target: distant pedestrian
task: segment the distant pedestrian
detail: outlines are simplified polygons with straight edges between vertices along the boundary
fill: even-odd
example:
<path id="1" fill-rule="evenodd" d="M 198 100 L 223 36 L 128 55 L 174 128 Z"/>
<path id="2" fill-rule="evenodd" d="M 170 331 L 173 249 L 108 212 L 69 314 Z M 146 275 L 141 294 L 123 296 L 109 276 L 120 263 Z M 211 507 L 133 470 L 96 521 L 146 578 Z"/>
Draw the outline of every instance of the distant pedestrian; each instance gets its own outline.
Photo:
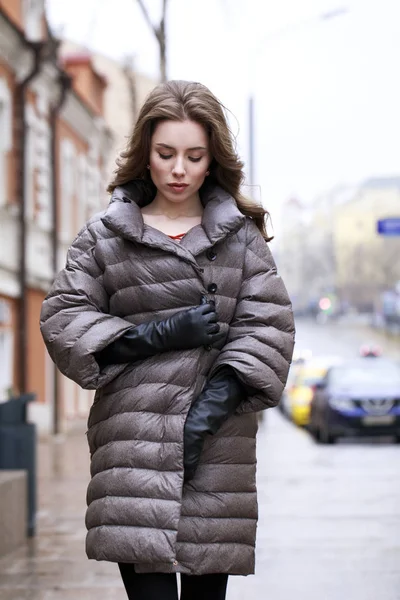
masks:
<path id="1" fill-rule="evenodd" d="M 291 304 L 268 247 L 265 226 L 267 211 L 242 196 L 243 166 L 236 153 L 222 105 L 206 87 L 198 83 L 173 81 L 155 87 L 144 103 L 109 190 L 112 195 L 108 209 L 89 220 L 69 249 L 66 267 L 59 273 L 42 307 L 41 328 L 49 353 L 62 372 L 84 388 L 97 390 L 87 425 L 92 477 L 87 494 L 87 554 L 89 558 L 117 562 L 130 600 L 177 600 L 176 572 L 181 574 L 181 600 L 221 600 L 225 598 L 228 576 L 253 574 L 257 511 L 255 480 L 256 412 L 277 405 L 284 387 L 293 350 L 294 328 Z"/>

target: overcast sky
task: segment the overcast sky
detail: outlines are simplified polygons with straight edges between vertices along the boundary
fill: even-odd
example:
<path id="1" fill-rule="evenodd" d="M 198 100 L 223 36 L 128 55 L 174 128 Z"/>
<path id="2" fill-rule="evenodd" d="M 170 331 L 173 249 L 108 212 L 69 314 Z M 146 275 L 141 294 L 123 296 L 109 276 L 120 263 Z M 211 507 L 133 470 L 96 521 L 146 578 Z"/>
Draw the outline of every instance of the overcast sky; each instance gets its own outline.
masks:
<path id="1" fill-rule="evenodd" d="M 255 181 L 259 184 L 263 202 L 278 218 L 283 201 L 293 195 L 306 202 L 337 184 L 354 183 L 370 176 L 400 174 L 400 83 L 399 68 L 400 46 L 400 1 L 394 0 L 169 0 L 168 27 L 169 78 L 198 80 L 209 87 L 232 112 L 231 125 L 238 138 L 239 151 L 244 160 L 248 161 L 247 101 L 250 93 L 254 93 L 256 109 L 256 150 Z M 64 36 L 87 45 L 118 60 L 129 54 L 135 54 L 138 69 L 156 78 L 158 65 L 157 45 L 134 0 L 47 0 L 49 19 L 56 31 L 63 27 Z M 321 18 L 327 11 L 347 7 L 348 12 L 329 20 Z M 146 0 L 156 21 L 162 0 Z"/>

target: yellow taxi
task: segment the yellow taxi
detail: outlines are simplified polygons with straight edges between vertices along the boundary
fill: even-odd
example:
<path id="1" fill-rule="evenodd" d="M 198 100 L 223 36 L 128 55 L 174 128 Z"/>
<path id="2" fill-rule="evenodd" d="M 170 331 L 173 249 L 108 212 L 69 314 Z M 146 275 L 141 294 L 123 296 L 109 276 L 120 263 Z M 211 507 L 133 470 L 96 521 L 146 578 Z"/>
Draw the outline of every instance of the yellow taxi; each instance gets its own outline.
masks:
<path id="1" fill-rule="evenodd" d="M 296 365 L 294 375 L 286 391 L 287 398 L 286 401 L 288 416 L 292 419 L 294 423 L 300 426 L 305 426 L 309 424 L 310 416 L 310 408 L 311 402 L 314 392 L 315 386 L 325 375 L 329 366 L 334 362 L 338 362 L 334 359 L 315 359 L 306 360 L 302 365 Z"/>

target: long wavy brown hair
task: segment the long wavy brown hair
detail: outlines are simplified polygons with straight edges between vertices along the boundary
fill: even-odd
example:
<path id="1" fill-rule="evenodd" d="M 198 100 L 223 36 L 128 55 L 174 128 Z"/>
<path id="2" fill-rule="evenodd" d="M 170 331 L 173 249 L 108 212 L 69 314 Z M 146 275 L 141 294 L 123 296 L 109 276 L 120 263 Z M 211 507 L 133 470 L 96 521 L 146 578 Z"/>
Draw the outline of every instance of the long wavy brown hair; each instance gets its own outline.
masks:
<path id="1" fill-rule="evenodd" d="M 207 185 L 214 183 L 220 186 L 234 198 L 240 211 L 245 215 L 252 218 L 263 236 L 268 242 L 271 238 L 267 235 L 266 224 L 270 215 L 262 206 L 242 195 L 241 188 L 244 181 L 243 163 L 238 157 L 233 135 L 228 125 L 225 107 L 211 92 L 207 87 L 199 83 L 182 81 L 170 81 L 158 85 L 150 92 L 141 109 L 126 148 L 118 158 L 114 178 L 106 190 L 111 193 L 118 186 L 124 185 L 135 179 L 151 182 L 151 177 L 147 165 L 149 161 L 152 135 L 157 124 L 163 120 L 173 120 L 178 121 L 191 120 L 202 125 L 208 133 L 212 159 L 209 170 L 210 174 L 207 178 Z"/>

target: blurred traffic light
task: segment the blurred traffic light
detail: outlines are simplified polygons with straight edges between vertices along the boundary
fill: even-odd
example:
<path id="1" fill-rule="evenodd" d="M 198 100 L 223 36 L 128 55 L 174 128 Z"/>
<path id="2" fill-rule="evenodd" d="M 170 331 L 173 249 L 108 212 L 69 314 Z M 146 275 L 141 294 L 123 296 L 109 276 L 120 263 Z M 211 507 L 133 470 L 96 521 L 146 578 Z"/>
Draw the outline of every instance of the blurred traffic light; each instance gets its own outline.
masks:
<path id="1" fill-rule="evenodd" d="M 332 302 L 330 298 L 328 297 L 322 297 L 319 302 L 319 306 L 320 310 L 325 312 L 328 313 L 331 311 L 332 307 Z"/>

